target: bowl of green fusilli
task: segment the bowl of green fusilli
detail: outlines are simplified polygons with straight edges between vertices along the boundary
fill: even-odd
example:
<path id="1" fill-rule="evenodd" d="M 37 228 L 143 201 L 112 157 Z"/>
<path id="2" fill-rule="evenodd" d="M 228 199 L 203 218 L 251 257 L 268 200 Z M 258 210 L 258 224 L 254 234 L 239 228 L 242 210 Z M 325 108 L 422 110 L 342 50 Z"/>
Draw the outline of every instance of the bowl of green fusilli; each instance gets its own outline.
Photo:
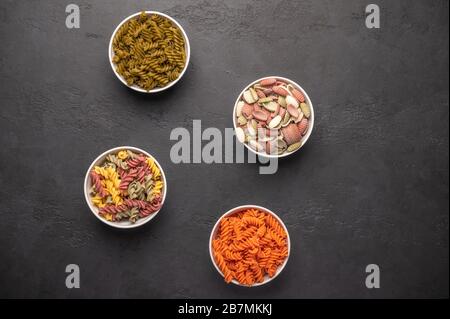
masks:
<path id="1" fill-rule="evenodd" d="M 168 89 L 177 83 L 185 73 L 190 59 L 190 46 L 188 38 L 182 26 L 173 18 L 163 13 L 154 11 L 143 11 L 129 16 L 122 21 L 113 32 L 109 45 L 109 60 L 114 73 L 122 83 L 134 90 L 145 93 L 155 93 Z"/>

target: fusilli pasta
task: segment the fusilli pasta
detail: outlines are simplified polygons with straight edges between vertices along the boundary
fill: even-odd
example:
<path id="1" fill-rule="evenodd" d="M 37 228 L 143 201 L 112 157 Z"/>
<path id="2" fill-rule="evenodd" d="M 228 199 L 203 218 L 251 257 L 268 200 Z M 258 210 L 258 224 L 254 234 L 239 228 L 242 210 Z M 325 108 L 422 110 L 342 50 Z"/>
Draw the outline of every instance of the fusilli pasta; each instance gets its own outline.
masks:
<path id="1" fill-rule="evenodd" d="M 117 153 L 108 155 L 102 164 L 94 167 L 89 174 L 91 182 L 91 201 L 99 209 L 98 214 L 109 221 L 117 222 L 127 220 L 134 224 L 138 219 L 146 217 L 159 210 L 162 204 L 162 190 L 164 187 L 164 183 L 161 177 L 160 169 L 152 158 L 148 157 L 143 154 L 137 154 L 129 150 L 125 150 Z"/>
<path id="2" fill-rule="evenodd" d="M 112 44 L 114 53 L 113 61 L 116 66 L 116 71 L 124 78 L 128 85 L 136 85 L 148 91 L 157 87 L 163 87 L 178 78 L 185 67 L 186 59 L 185 40 L 180 29 L 176 26 L 167 18 L 155 14 L 149 15 L 143 12 L 139 16 L 124 23 L 115 34 Z"/>
<path id="3" fill-rule="evenodd" d="M 224 278 L 227 283 L 231 282 L 233 279 L 242 284 L 250 286 L 254 284 L 263 282 L 265 275 L 273 278 L 279 266 L 282 265 L 288 255 L 287 235 L 284 229 L 281 225 L 271 214 L 255 209 L 248 209 L 226 217 L 222 218 L 216 237 L 212 242 L 213 255 L 217 265 L 223 274 Z"/>

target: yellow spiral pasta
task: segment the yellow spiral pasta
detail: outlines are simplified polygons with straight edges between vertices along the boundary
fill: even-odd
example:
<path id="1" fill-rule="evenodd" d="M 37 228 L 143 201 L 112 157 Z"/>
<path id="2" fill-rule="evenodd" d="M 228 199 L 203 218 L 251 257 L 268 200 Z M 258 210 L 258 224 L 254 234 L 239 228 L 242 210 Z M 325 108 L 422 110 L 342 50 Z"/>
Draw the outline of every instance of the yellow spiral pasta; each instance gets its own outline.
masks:
<path id="1" fill-rule="evenodd" d="M 160 174 L 160 170 L 156 164 L 153 159 L 149 158 L 148 157 L 146 161 L 153 175 L 153 177 L 155 180 L 160 178 L 161 172 Z"/>
<path id="2" fill-rule="evenodd" d="M 114 204 L 118 205 L 122 204 L 123 200 L 119 191 L 114 185 L 114 182 L 110 180 L 105 180 L 105 187 L 107 191 L 111 196 L 112 200 L 114 203 Z"/>
<path id="3" fill-rule="evenodd" d="M 111 196 L 113 202 L 117 205 L 121 204 L 123 201 L 119 190 L 120 182 L 119 176 L 114 168 L 110 166 L 106 167 L 95 166 L 94 171 L 102 176 L 104 179 L 103 183 L 106 190 Z"/>
<path id="4" fill-rule="evenodd" d="M 123 160 L 127 159 L 129 155 L 128 156 L 128 152 L 124 150 L 125 151 L 119 151 L 117 155 L 117 156 L 119 159 Z"/>
<path id="5" fill-rule="evenodd" d="M 159 180 L 154 183 L 153 188 L 151 192 L 151 194 L 152 198 L 156 196 L 161 194 L 161 191 L 163 187 L 163 182 L 160 180 Z"/>
<path id="6" fill-rule="evenodd" d="M 107 204 L 105 203 L 103 198 L 97 195 L 91 198 L 93 204 L 100 208 L 104 207 Z"/>

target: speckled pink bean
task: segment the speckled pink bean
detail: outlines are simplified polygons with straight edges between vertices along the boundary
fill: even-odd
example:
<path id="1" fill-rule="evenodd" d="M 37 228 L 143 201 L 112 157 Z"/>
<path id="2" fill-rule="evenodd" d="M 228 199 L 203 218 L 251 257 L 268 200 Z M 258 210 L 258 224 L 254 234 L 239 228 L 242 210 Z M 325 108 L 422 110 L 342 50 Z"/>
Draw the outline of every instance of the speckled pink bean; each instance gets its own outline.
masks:
<path id="1" fill-rule="evenodd" d="M 246 102 L 242 108 L 242 112 L 244 116 L 248 119 L 251 115 L 254 109 L 253 106 L 252 106 L 248 104 Z"/>
<path id="2" fill-rule="evenodd" d="M 273 86 L 272 89 L 275 93 L 283 96 L 287 96 L 289 94 L 287 90 L 279 86 Z"/>
<path id="3" fill-rule="evenodd" d="M 255 119 L 257 119 L 259 121 L 266 121 L 268 117 L 266 113 L 262 111 L 253 111 L 253 113 L 252 113 Z"/>
<path id="4" fill-rule="evenodd" d="M 270 86 L 277 82 L 277 79 L 275 78 L 268 78 L 260 81 L 260 85 L 265 86 Z"/>

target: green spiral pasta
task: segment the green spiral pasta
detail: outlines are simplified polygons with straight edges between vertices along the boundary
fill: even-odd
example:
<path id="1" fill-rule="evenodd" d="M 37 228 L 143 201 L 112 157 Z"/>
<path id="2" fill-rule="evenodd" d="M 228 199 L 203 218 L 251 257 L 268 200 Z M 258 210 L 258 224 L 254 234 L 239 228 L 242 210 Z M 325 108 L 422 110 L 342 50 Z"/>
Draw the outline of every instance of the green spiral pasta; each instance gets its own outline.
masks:
<path id="1" fill-rule="evenodd" d="M 110 154 L 106 156 L 106 160 L 115 165 L 115 167 L 127 170 L 128 168 L 128 167 L 127 163 L 118 158 L 116 155 Z"/>
<path id="2" fill-rule="evenodd" d="M 148 91 L 159 87 L 163 87 L 176 80 L 180 75 L 186 64 L 186 59 L 185 40 L 180 29 L 173 24 L 170 20 L 162 16 L 154 14 L 148 15 L 143 11 L 139 16 L 128 21 L 121 26 L 114 36 L 112 44 L 114 54 L 113 61 L 115 64 L 117 73 L 122 76 L 129 86 L 135 85 Z"/>

